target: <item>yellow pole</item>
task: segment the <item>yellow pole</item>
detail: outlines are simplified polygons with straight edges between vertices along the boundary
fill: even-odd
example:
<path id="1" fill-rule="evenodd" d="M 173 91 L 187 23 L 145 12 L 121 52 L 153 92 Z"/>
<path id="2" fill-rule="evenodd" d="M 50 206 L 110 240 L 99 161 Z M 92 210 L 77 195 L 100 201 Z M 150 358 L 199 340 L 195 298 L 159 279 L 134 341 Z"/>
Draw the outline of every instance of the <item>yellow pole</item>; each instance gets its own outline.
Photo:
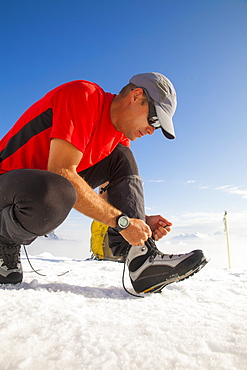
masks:
<path id="1" fill-rule="evenodd" d="M 228 224 L 227 215 L 227 211 L 225 211 L 224 216 L 225 229 L 226 233 L 227 248 L 228 258 L 228 266 L 229 270 L 231 268 L 230 251 L 229 235 Z"/>

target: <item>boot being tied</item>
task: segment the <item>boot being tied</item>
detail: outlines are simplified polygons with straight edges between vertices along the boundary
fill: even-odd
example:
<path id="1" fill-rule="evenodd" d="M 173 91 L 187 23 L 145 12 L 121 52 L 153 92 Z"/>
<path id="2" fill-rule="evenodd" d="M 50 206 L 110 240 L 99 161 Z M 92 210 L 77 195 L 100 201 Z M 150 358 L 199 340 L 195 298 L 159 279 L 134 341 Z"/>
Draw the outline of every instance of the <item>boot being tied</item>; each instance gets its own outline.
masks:
<path id="1" fill-rule="evenodd" d="M 8 245 L 0 243 L 0 284 L 15 284 L 20 283 L 22 282 L 23 274 L 20 256 L 20 245 L 16 244 Z"/>
<path id="2" fill-rule="evenodd" d="M 170 254 L 164 254 L 158 250 L 153 239 L 150 238 L 146 241 L 144 246 L 133 246 L 131 247 L 127 256 L 126 261 L 129 271 L 130 278 L 134 289 L 137 293 L 160 292 L 166 285 L 183 280 L 191 276 L 197 272 L 209 262 L 209 259 L 202 250 L 195 250 L 188 253 L 176 255 Z"/>

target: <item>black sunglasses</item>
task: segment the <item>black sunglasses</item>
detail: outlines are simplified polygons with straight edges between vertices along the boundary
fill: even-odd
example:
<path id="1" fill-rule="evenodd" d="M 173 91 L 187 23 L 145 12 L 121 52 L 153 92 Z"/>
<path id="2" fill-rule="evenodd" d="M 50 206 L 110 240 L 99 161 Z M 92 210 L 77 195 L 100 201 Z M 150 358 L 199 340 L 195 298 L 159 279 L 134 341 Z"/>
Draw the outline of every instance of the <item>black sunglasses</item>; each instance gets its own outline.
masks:
<path id="1" fill-rule="evenodd" d="M 148 121 L 149 125 L 155 128 L 156 129 L 160 128 L 161 126 L 159 122 L 159 121 L 155 107 L 148 92 L 145 88 L 141 87 L 144 91 L 146 95 L 148 103 L 149 108 Z"/>

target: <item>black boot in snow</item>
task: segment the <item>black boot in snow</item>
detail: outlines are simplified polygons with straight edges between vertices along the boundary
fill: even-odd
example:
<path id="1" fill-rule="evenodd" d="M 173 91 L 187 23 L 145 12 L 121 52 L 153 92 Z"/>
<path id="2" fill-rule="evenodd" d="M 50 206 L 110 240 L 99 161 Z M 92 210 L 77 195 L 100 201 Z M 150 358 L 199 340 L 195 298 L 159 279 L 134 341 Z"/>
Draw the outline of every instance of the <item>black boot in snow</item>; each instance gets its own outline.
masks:
<path id="1" fill-rule="evenodd" d="M 20 245 L 15 244 L 9 245 L 4 244 L 0 243 L 0 284 L 15 284 L 20 283 L 22 282 L 23 274 L 20 255 Z"/>
<path id="2" fill-rule="evenodd" d="M 144 246 L 132 246 L 129 251 L 126 260 L 129 270 L 130 279 L 134 289 L 138 293 L 159 292 L 168 284 L 186 279 L 198 271 L 209 262 L 209 259 L 202 250 L 195 250 L 188 253 L 176 255 L 170 254 L 164 254 L 158 250 L 153 239 L 150 238 L 146 241 Z"/>

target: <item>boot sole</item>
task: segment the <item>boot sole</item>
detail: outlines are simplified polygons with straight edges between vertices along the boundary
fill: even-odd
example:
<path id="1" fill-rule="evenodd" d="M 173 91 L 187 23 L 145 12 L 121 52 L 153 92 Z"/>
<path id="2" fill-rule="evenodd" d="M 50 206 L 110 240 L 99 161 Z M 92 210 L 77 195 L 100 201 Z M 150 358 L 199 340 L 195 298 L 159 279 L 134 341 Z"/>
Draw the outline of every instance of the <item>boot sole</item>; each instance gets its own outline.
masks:
<path id="1" fill-rule="evenodd" d="M 23 278 L 23 274 L 21 273 L 15 272 L 10 274 L 6 277 L 4 277 L 0 275 L 0 284 L 16 284 L 21 283 Z"/>

